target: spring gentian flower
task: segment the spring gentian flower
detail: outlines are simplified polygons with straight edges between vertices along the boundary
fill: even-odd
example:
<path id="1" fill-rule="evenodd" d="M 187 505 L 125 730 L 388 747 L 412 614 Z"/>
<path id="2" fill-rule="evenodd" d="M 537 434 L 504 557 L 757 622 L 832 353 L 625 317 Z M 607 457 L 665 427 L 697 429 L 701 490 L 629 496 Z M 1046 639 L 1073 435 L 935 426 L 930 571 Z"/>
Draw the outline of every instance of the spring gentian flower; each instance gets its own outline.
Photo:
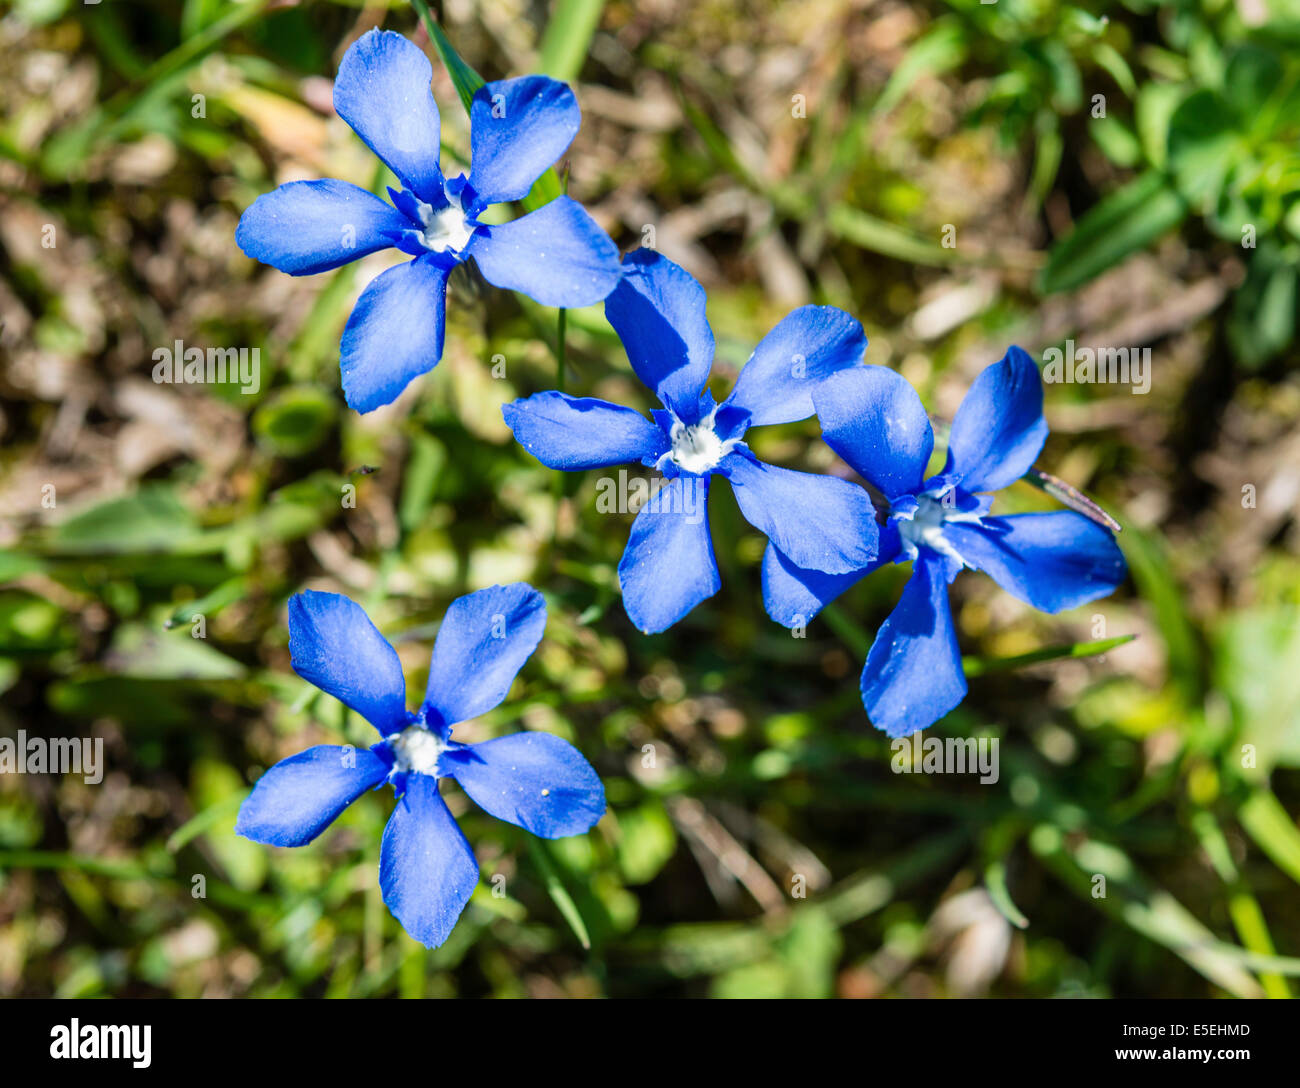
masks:
<path id="1" fill-rule="evenodd" d="M 290 652 L 295 672 L 372 722 L 383 738 L 368 750 L 322 744 L 281 761 L 265 773 L 240 808 L 235 831 L 257 842 L 279 846 L 301 846 L 313 840 L 365 791 L 391 782 L 398 797 L 382 838 L 379 877 L 385 903 L 410 936 L 429 947 L 439 946 L 450 933 L 479 879 L 476 857 L 439 793 L 439 779 L 452 778 L 485 811 L 547 839 L 584 833 L 605 811 L 605 793 L 596 772 L 571 744 L 549 733 L 524 732 L 470 745 L 451 740 L 452 727 L 491 710 L 503 700 L 520 668 L 539 643 L 546 621 L 545 601 L 530 585 L 517 583 L 488 588 L 457 599 L 448 609 L 434 644 L 425 699 L 414 713 L 405 708 L 405 682 L 397 654 L 357 604 L 340 595 L 309 591 L 295 595 L 289 602 Z"/>
<path id="2" fill-rule="evenodd" d="M 421 49 L 397 33 L 372 30 L 357 40 L 343 57 L 333 89 L 335 110 L 400 180 L 400 189 L 389 189 L 392 205 L 351 183 L 334 179 L 292 182 L 258 198 L 242 215 L 235 239 L 246 255 L 292 275 L 309 275 L 332 269 L 390 246 L 415 258 L 384 271 L 362 293 L 346 325 L 341 344 L 342 385 L 348 405 L 363 413 L 393 401 L 411 380 L 435 367 L 443 352 L 447 279 L 453 267 L 471 257 L 492 285 L 523 292 L 544 305 L 570 308 L 602 301 L 620 276 L 617 246 L 580 206 L 565 195 L 509 223 L 489 226 L 478 219 L 489 205 L 523 199 L 536 179 L 561 156 L 579 130 L 579 107 L 568 85 L 537 75 L 488 83 L 475 94 L 470 107 L 471 168 L 468 176 L 445 178 L 440 169 L 440 119 L 431 91 L 432 68 Z"/>
<path id="3" fill-rule="evenodd" d="M 814 396 L 825 439 L 848 464 L 890 500 L 876 564 L 841 576 L 811 572 L 770 546 L 764 560 L 764 597 L 770 616 L 788 626 L 802 623 L 877 565 L 910 561 L 913 569 L 897 606 L 877 633 L 861 676 L 862 701 L 873 724 L 895 738 L 931 725 L 961 702 L 967 689 L 948 599 L 948 586 L 963 568 L 983 570 L 1007 591 L 1041 611 L 1055 613 L 1107 595 L 1126 578 L 1126 565 L 1111 532 L 1074 510 L 993 517 L 989 512 L 993 493 L 1015 482 L 1032 466 L 1049 432 L 1042 413 L 1043 393 L 1038 367 L 1022 349 L 1012 346 L 1002 360 L 981 372 L 954 417 L 944 470 L 926 479 L 924 474 L 933 449 L 933 432 L 919 397 L 902 375 L 883 367 L 865 367 L 832 377 Z"/>
<path id="4" fill-rule="evenodd" d="M 625 257 L 623 279 L 606 300 L 606 316 L 620 337 L 635 372 L 664 405 L 648 418 L 631 408 L 550 390 L 503 406 L 504 418 L 521 445 L 550 468 L 572 471 L 636 461 L 657 470 L 667 482 L 640 508 L 618 568 L 627 615 L 645 633 L 664 631 L 721 586 L 707 519 L 708 487 L 715 474 L 729 479 L 744 517 L 802 566 L 837 573 L 859 568 L 874 557 L 879 533 L 867 493 L 846 481 L 760 463 L 743 440 L 748 427 L 801 420 L 813 414 L 812 391 L 832 373 L 859 368 L 867 341 L 859 322 L 835 307 L 804 306 L 791 312 L 757 345 L 728 397 L 719 405 L 706 387 L 714 353 L 714 338 L 706 318 L 704 290 L 684 269 L 651 250 L 640 249 Z"/>

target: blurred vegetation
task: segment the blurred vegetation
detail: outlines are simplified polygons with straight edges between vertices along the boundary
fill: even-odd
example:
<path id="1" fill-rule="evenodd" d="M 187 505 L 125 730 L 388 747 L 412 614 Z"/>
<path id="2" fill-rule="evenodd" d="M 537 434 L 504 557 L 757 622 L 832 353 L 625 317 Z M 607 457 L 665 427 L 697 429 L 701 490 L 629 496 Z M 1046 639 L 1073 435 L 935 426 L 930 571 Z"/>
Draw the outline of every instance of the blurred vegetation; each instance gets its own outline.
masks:
<path id="1" fill-rule="evenodd" d="M 664 636 L 641 637 L 622 614 L 615 573 L 630 519 L 595 512 L 596 473 L 556 477 L 515 446 L 500 417 L 501 402 L 555 385 L 556 314 L 457 275 L 443 363 L 391 407 L 362 418 L 344 408 L 338 387 L 337 338 L 357 293 L 391 256 L 299 280 L 245 260 L 232 241 L 239 213 L 259 194 L 291 178 L 339 176 L 383 192 L 371 155 L 330 110 L 330 79 L 347 44 L 375 23 L 410 34 L 431 53 L 448 161 L 468 153 L 456 88 L 410 6 L 394 4 L 18 0 L 0 13 L 0 587 L 0 731 L 103 738 L 108 769 L 100 785 L 40 775 L 0 775 L 0 995 L 898 995 L 1289 996 L 1300 958 L 1300 376 L 1294 339 L 1300 215 L 1300 4 L 1267 0 L 1097 3 L 857 0 L 449 2 L 434 14 L 467 67 L 489 79 L 540 71 L 576 82 L 585 122 L 567 161 L 567 184 L 626 250 L 648 240 L 706 283 L 723 389 L 761 335 L 795 304 L 836 303 L 863 320 L 871 362 L 901 369 L 941 418 L 1011 341 L 1035 353 L 1065 343 L 1152 348 L 1150 394 L 1108 385 L 1049 385 L 1043 468 L 1093 495 L 1120 520 L 1133 582 L 1114 597 L 1056 618 L 1035 614 L 976 576 L 959 578 L 953 595 L 972 693 L 932 734 L 1000 738 L 1001 780 L 891 773 L 888 743 L 867 724 L 856 689 L 864 644 L 898 598 L 897 567 L 865 580 L 799 640 L 766 619 L 758 596 L 762 540 L 719 488 L 711 508 L 723 590 Z M 366 795 L 310 848 L 271 851 L 233 836 L 237 804 L 264 767 L 314 742 L 370 743 L 370 727 L 290 672 L 284 601 L 306 585 L 349 593 L 369 610 L 419 684 L 439 616 L 465 590 L 528 579 L 550 600 L 548 634 L 507 702 L 462 739 L 530 726 L 575 741 L 606 779 L 611 812 L 587 837 L 539 844 L 450 794 L 485 877 L 448 945 L 430 953 L 406 937 L 382 905 L 375 872 L 388 795 Z M 568 390 L 648 406 L 599 307 L 567 315 Z M 174 343 L 261 350 L 261 390 L 153 384 L 152 352 Z M 765 460 L 844 474 L 810 422 L 753 432 Z M 1002 667 L 1044 647 L 1133 634 L 1105 655 Z M 1011 504 L 1046 509 L 1051 500 L 1021 484 Z"/>

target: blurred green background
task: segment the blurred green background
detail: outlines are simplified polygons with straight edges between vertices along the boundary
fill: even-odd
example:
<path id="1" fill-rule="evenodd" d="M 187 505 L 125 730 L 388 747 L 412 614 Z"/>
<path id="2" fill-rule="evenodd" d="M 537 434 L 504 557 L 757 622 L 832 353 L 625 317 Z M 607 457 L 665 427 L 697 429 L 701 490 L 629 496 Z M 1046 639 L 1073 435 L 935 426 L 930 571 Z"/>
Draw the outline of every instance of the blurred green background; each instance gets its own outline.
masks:
<path id="1" fill-rule="evenodd" d="M 926 735 L 999 737 L 1001 779 L 891 773 L 888 743 L 868 725 L 856 686 L 865 644 L 897 599 L 903 568 L 873 575 L 798 639 L 765 618 L 758 588 L 763 542 L 719 487 L 711 508 L 723 590 L 665 635 L 642 637 L 623 615 L 615 573 L 631 517 L 596 512 L 597 473 L 555 476 L 516 447 L 499 404 L 555 384 L 556 313 L 458 274 L 453 280 L 445 360 L 389 408 L 359 418 L 339 393 L 338 336 L 355 297 L 391 256 L 299 280 L 246 260 L 233 243 L 238 214 L 258 195 L 287 180 L 335 175 L 383 192 L 373 157 L 330 109 L 331 76 L 350 41 L 375 24 L 411 34 L 432 56 L 447 162 L 466 157 L 467 127 L 453 84 L 410 7 L 400 4 L 21 0 L 0 10 L 0 732 L 102 738 L 105 779 L 0 774 L 0 995 L 702 996 L 1290 996 L 1300 975 L 1300 374 L 1294 340 L 1300 225 L 1300 2 L 1040 2 L 455 0 L 434 13 L 462 58 L 488 80 L 539 71 L 575 82 L 584 124 L 568 158 L 569 186 L 626 251 L 648 240 L 707 286 L 722 391 L 764 331 L 799 303 L 836 303 L 864 322 L 870 362 L 898 368 L 947 419 L 974 376 L 1016 342 L 1035 355 L 1065 343 L 1152 349 L 1152 386 L 1048 385 L 1045 469 L 1088 492 L 1119 519 L 1132 582 L 1113 597 L 1055 618 L 1036 614 L 974 574 L 957 580 L 953 601 L 972 686 L 966 703 Z M 505 704 L 460 739 L 536 727 L 574 740 L 606 779 L 611 811 L 587 837 L 538 844 L 449 793 L 482 866 L 483 882 L 447 945 L 430 953 L 407 937 L 382 906 L 375 870 L 391 793 L 367 794 L 310 848 L 274 851 L 233 836 L 235 808 L 262 768 L 313 743 L 370 743 L 370 727 L 290 672 L 285 599 L 306 585 L 350 594 L 398 646 L 416 697 L 441 612 L 464 591 L 519 578 L 547 592 L 548 634 Z M 650 406 L 599 307 L 567 315 L 568 391 Z M 152 351 L 174 344 L 261 349 L 261 390 L 154 384 Z M 810 422 L 751 433 L 757 452 L 776 464 L 846 474 Z M 1124 634 L 1137 638 L 1104 654 L 1023 665 L 1017 655 Z M 1050 508 L 1051 500 L 1023 483 L 1006 494 L 1007 509 Z"/>

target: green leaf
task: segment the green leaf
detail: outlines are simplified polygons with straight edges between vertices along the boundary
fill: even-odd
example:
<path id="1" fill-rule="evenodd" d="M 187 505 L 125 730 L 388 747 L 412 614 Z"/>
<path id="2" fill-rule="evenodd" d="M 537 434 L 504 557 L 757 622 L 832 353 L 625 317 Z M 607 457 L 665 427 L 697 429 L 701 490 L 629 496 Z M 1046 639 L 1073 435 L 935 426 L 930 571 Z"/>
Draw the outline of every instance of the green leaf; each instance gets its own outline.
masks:
<path id="1" fill-rule="evenodd" d="M 556 0 L 552 14 L 542 38 L 539 59 L 539 68 L 542 73 L 566 82 L 577 78 L 588 53 L 591 40 L 598 26 L 604 6 L 604 0 Z"/>
<path id="2" fill-rule="evenodd" d="M 1135 128 L 1148 162 L 1157 169 L 1163 169 L 1167 163 L 1169 122 L 1185 92 L 1174 84 L 1151 82 L 1143 85 L 1138 94 L 1135 104 Z"/>
<path id="3" fill-rule="evenodd" d="M 169 551 L 200 534 L 194 517 L 166 484 L 145 485 L 135 494 L 101 503 L 76 514 L 56 526 L 49 542 L 50 550 L 62 554 L 80 555 L 109 553 Z"/>
<path id="4" fill-rule="evenodd" d="M 1282 62 L 1272 50 L 1253 43 L 1243 43 L 1235 47 L 1228 60 L 1223 89 L 1224 95 L 1240 118 L 1252 120 L 1261 115 L 1282 83 L 1284 78 Z"/>
<path id="5" fill-rule="evenodd" d="M 1021 929 L 1028 928 L 1029 920 L 1019 909 L 1011 898 L 1006 882 L 1006 867 L 1004 862 L 1000 860 L 988 865 L 985 871 L 985 885 L 991 900 L 998 911 L 1013 925 Z"/>
<path id="6" fill-rule="evenodd" d="M 241 891 L 252 891 L 260 886 L 266 876 L 269 853 L 264 847 L 235 834 L 233 818 L 227 824 L 217 821 L 207 828 L 207 843 L 228 875 L 231 883 Z M 191 799 L 195 809 L 201 812 L 224 803 L 231 804 L 247 795 L 248 789 L 239 774 L 229 765 L 212 759 L 200 758 L 193 764 L 191 772 Z"/>
<path id="7" fill-rule="evenodd" d="M 1137 165 L 1142 155 L 1142 147 L 1137 137 L 1122 121 L 1111 115 L 1090 120 L 1090 132 L 1094 141 L 1110 161 L 1121 167 L 1130 168 Z"/>
<path id="8" fill-rule="evenodd" d="M 584 921 L 576 905 L 561 880 L 553 862 L 550 858 L 545 844 L 532 835 L 526 835 L 530 855 L 542 876 L 548 893 L 584 949 L 590 949 L 591 945 L 590 937 Z"/>
<path id="9" fill-rule="evenodd" d="M 1119 539 L 1132 577 L 1142 598 L 1153 607 L 1157 626 L 1164 640 L 1171 675 L 1178 684 L 1185 702 L 1190 706 L 1199 704 L 1204 680 L 1202 673 L 1202 651 L 1194 635 L 1191 620 L 1186 610 L 1183 590 L 1170 568 L 1169 555 L 1160 539 L 1129 525 Z"/>
<path id="10" fill-rule="evenodd" d="M 221 680 L 234 679 L 244 675 L 245 666 L 206 644 L 203 640 L 181 632 L 166 634 L 140 624 L 128 624 L 117 629 L 105 661 L 111 672 L 118 676 L 154 680 L 184 679 L 195 680 Z"/>
<path id="11" fill-rule="evenodd" d="M 1238 359 L 1249 369 L 1256 369 L 1277 356 L 1290 346 L 1295 337 L 1298 276 L 1296 261 L 1288 258 L 1288 251 L 1274 245 L 1260 245 L 1250 262 L 1245 280 L 1234 295 L 1228 335 Z"/>
<path id="12" fill-rule="evenodd" d="M 1111 44 L 1100 42 L 1093 46 L 1093 59 L 1113 78 L 1124 94 L 1131 98 L 1137 94 L 1138 86 L 1131 69 L 1124 57 Z"/>
<path id="13" fill-rule="evenodd" d="M 1106 197 L 1079 221 L 1073 232 L 1056 244 L 1040 277 L 1040 291 L 1050 294 L 1077 288 L 1146 246 L 1179 224 L 1187 213 L 1186 203 L 1161 174 L 1153 171 L 1140 176 Z"/>
<path id="14" fill-rule="evenodd" d="M 1064 658 L 1079 658 L 1099 655 L 1135 639 L 1137 635 L 1124 635 L 1110 638 L 1055 646 L 1004 658 L 963 657 L 963 667 L 968 678 L 993 672 L 1014 670 L 1026 666 Z"/>
<path id="15" fill-rule="evenodd" d="M 477 72 L 460 57 L 431 13 L 425 0 L 412 0 L 412 4 L 422 20 L 433 44 L 449 75 L 467 114 L 475 93 L 487 82 Z"/>
<path id="16" fill-rule="evenodd" d="M 1294 607 L 1252 608 L 1226 616 L 1215 632 L 1213 662 L 1215 686 L 1227 699 L 1237 727 L 1237 742 L 1254 746 L 1255 767 L 1244 771 L 1244 777 L 1264 783 L 1276 765 L 1300 767 L 1300 671 L 1294 665 L 1300 658 L 1300 615 Z"/>
<path id="17" fill-rule="evenodd" d="M 836 204 L 828 212 L 827 225 L 835 235 L 862 248 L 907 262 L 929 265 L 945 265 L 957 259 L 957 251 L 927 241 L 904 229 L 848 205 Z"/>
<path id="18" fill-rule="evenodd" d="M 1209 91 L 1199 91 L 1187 98 L 1170 117 L 1168 139 L 1168 166 L 1183 197 L 1203 212 L 1212 212 L 1219 202 L 1228 179 L 1244 154 L 1244 145 L 1236 129 L 1237 118 L 1218 95 Z"/>
<path id="19" fill-rule="evenodd" d="M 876 113 L 884 113 L 896 106 L 918 80 L 925 76 L 934 76 L 956 68 L 964 61 L 967 53 L 966 32 L 962 24 L 954 19 L 939 19 L 934 26 L 912 44 L 894 70 L 882 93 L 872 109 Z"/>
<path id="20" fill-rule="evenodd" d="M 166 849 L 171 853 L 175 853 L 190 841 L 214 827 L 233 817 L 247 794 L 245 792 L 232 794 L 210 806 L 187 821 L 166 840 Z"/>
<path id="21" fill-rule="evenodd" d="M 1278 867 L 1295 881 L 1300 884 L 1300 830 L 1274 793 L 1265 787 L 1254 792 L 1240 808 L 1237 815 L 1242 826 L 1256 843 Z"/>
<path id="22" fill-rule="evenodd" d="M 277 390 L 254 411 L 252 422 L 253 432 L 264 447 L 277 456 L 300 457 L 316 449 L 327 438 L 337 413 L 337 399 L 318 386 L 303 385 Z"/>
<path id="23" fill-rule="evenodd" d="M 1139 873 L 1129 856 L 1116 846 L 1094 839 L 1077 840 L 1056 826 L 1043 824 L 1035 828 L 1029 839 L 1031 848 L 1081 897 L 1108 914 L 1116 917 L 1143 936 L 1163 946 L 1216 985 L 1239 997 L 1261 997 L 1264 993 L 1257 980 L 1241 965 L 1247 954 L 1243 950 L 1222 942 L 1171 894 L 1153 886 Z M 1097 895 L 1097 877 L 1105 879 L 1104 895 Z"/>
<path id="24" fill-rule="evenodd" d="M 487 83 L 472 67 L 461 58 L 431 13 L 425 0 L 410 0 L 424 23 L 434 47 L 447 70 L 468 115 L 474 96 Z M 553 167 L 539 177 L 528 194 L 521 203 L 526 210 L 531 211 L 552 201 L 563 193 L 563 187 Z"/>
<path id="25" fill-rule="evenodd" d="M 446 446 L 431 435 L 422 432 L 412 436 L 409 455 L 403 476 L 403 483 L 399 508 L 399 521 L 404 531 L 415 529 L 422 523 L 430 508 L 440 478 L 448 459 Z"/>
<path id="26" fill-rule="evenodd" d="M 165 622 L 164 626 L 169 629 L 184 624 L 191 624 L 194 618 L 199 615 L 209 617 L 229 605 L 246 597 L 248 593 L 248 580 L 243 576 L 236 576 L 221 583 L 203 596 L 189 601 L 177 607 Z"/>
<path id="27" fill-rule="evenodd" d="M 654 878 L 675 853 L 677 845 L 676 830 L 661 801 L 652 797 L 636 808 L 619 811 L 617 820 L 618 834 L 616 849 L 617 861 L 626 883 L 634 885 L 647 883 Z"/>

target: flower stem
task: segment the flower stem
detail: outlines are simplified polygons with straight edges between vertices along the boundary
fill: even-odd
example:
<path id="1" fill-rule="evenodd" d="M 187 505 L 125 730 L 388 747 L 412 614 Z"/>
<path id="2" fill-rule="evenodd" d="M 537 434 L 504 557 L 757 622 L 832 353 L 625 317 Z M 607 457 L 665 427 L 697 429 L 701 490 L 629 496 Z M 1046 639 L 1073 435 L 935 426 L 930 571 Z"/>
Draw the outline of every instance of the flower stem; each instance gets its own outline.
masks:
<path id="1" fill-rule="evenodd" d="M 857 657 L 865 659 L 872 643 L 872 638 L 862 626 L 841 609 L 837 603 L 833 602 L 824 605 L 820 614 L 840 639 Z"/>

